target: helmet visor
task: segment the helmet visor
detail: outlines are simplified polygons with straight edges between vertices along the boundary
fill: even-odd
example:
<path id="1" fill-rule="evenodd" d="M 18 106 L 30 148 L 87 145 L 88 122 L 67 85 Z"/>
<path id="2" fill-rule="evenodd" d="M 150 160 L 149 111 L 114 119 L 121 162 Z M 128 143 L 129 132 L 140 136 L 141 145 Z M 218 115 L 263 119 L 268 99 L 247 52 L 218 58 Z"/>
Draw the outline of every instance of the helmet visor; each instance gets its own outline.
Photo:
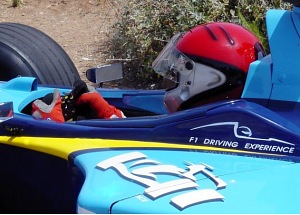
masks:
<path id="1" fill-rule="evenodd" d="M 194 67 L 195 66 L 193 61 L 176 48 L 177 43 L 180 38 L 182 37 L 182 33 L 177 33 L 179 34 L 174 35 L 169 42 L 155 60 L 153 61 L 152 66 L 155 72 L 161 75 L 165 78 L 177 84 L 179 83 L 179 74 L 183 75 L 184 76 L 188 76 L 192 71 Z"/>

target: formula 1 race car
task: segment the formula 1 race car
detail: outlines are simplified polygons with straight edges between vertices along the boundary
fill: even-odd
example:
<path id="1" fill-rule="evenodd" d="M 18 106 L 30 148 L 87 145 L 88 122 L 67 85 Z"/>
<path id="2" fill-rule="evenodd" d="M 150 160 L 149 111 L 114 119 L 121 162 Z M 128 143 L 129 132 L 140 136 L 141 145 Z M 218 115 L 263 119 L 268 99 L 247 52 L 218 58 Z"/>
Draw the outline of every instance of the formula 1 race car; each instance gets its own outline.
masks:
<path id="1" fill-rule="evenodd" d="M 61 95 L 68 95 L 72 89 L 70 85 L 79 77 L 73 64 L 64 51 L 50 38 L 29 26 L 5 23 L 0 26 L 0 48 L 2 52 L 2 74 L 12 70 L 12 61 L 19 69 L 10 73 L 0 81 L 0 172 L 0 213 L 207 213 L 299 213 L 297 194 L 300 190 L 297 186 L 300 166 L 300 107 L 299 103 L 300 81 L 298 57 L 300 53 L 299 43 L 300 21 L 300 4 L 295 0 L 292 11 L 271 9 L 266 14 L 267 28 L 271 54 L 265 55 L 254 37 L 234 25 L 226 23 L 213 23 L 196 27 L 184 35 L 175 35 L 153 63 L 153 69 L 169 81 L 168 90 L 132 90 L 97 88 L 98 92 L 111 104 L 122 110 L 128 118 L 116 119 L 87 119 L 67 121 L 63 123 L 33 118 L 31 114 L 32 103 L 57 89 Z M 231 59 L 228 53 L 218 54 L 208 42 L 202 45 L 210 47 L 204 58 L 198 56 L 199 50 L 193 38 L 194 34 L 224 43 L 234 45 L 243 44 L 233 53 L 238 55 Z M 122 67 L 119 63 L 99 68 L 93 68 L 87 71 L 87 78 L 91 81 L 97 83 L 121 77 Z M 32 51 L 25 55 L 30 43 L 15 41 L 32 39 L 35 34 L 39 54 L 34 54 L 35 59 L 31 60 Z M 238 58 L 246 53 L 250 53 L 247 66 L 235 64 Z M 212 95 L 226 91 L 225 85 L 230 86 L 234 93 L 219 96 L 212 102 Z M 13 31 L 16 39 L 7 45 L 11 39 L 4 37 Z M 44 64 L 50 72 L 44 75 L 40 71 Z M 37 57 L 45 59 L 47 55 L 51 56 L 43 65 Z M 241 98 L 233 97 L 237 94 L 237 89 L 241 90 Z M 61 56 L 59 63 L 54 63 L 56 56 Z M 206 89 L 201 84 L 203 80 L 207 81 Z M 229 74 L 235 74 L 229 82 Z M 59 84 L 54 84 L 60 75 Z M 187 48 L 191 42 L 194 48 Z"/>

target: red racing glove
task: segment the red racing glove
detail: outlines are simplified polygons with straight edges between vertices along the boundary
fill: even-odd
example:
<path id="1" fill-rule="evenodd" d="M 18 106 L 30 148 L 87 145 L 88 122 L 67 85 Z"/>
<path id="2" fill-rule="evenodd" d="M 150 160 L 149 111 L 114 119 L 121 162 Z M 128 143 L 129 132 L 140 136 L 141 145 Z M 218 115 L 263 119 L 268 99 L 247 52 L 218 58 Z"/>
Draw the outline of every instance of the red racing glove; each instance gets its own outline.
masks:
<path id="1" fill-rule="evenodd" d="M 53 93 L 53 98 L 50 104 L 49 105 L 39 99 L 35 100 L 32 104 L 32 116 L 37 119 L 49 120 L 57 122 L 65 122 L 62 111 L 61 104 L 62 103 L 59 91 L 56 88 Z"/>
<path id="2" fill-rule="evenodd" d="M 91 108 L 96 114 L 98 118 L 110 119 L 111 118 L 125 118 L 124 114 L 120 110 L 113 106 L 109 104 L 108 103 L 97 91 L 93 91 L 91 92 L 83 93 L 77 100 L 77 104 L 80 105 L 84 104 L 88 104 Z"/>

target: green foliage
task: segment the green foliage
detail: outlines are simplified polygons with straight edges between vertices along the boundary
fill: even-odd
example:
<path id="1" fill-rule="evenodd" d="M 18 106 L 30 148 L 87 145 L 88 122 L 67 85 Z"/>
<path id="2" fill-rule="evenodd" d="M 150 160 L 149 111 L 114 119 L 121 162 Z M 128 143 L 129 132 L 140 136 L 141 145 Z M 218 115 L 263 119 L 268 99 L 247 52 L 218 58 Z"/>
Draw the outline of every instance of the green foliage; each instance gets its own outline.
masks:
<path id="1" fill-rule="evenodd" d="M 279 9 L 291 9 L 291 5 L 287 3 L 284 3 L 280 0 L 269 1 L 263 0 L 254 1 L 252 0 L 242 0 L 244 1 L 239 1 L 236 5 L 234 13 L 237 14 L 238 19 L 238 23 L 239 23 L 250 30 L 251 31 L 259 38 L 263 45 L 267 53 L 269 52 L 269 49 L 267 37 L 265 21 L 265 15 L 267 11 L 267 10 L 276 8 Z"/>
<path id="2" fill-rule="evenodd" d="M 128 85 L 122 87 L 135 88 L 154 88 L 160 88 L 161 79 L 152 70 L 151 65 L 153 61 L 171 37 L 177 32 L 184 32 L 197 25 L 214 21 L 221 21 L 238 23 L 249 29 L 258 36 L 268 51 L 268 44 L 266 38 L 266 33 L 264 19 L 266 11 L 270 8 L 290 8 L 290 5 L 279 0 L 270 1 L 264 0 L 200 0 L 142 0 L 117 0 L 122 9 L 119 14 L 118 21 L 114 25 L 112 30 L 113 36 L 109 43 L 109 58 L 125 62 L 124 81 Z"/>

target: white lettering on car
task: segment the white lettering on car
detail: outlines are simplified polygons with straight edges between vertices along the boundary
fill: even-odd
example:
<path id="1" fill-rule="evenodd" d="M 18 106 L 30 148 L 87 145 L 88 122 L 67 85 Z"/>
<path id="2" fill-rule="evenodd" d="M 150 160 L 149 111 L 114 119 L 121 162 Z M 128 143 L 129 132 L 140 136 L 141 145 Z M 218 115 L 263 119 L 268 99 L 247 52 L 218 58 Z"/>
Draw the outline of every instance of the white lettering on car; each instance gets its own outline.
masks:
<path id="1" fill-rule="evenodd" d="M 186 162 L 187 170 L 178 167 L 173 165 L 165 164 L 161 164 L 156 161 L 147 159 L 147 156 L 139 152 L 132 152 L 110 158 L 98 163 L 97 167 L 103 170 L 106 170 L 112 168 L 127 179 L 145 187 L 144 194 L 146 196 L 153 200 L 163 197 L 169 194 L 184 191 L 186 192 L 182 194 L 181 193 L 171 199 L 171 204 L 181 210 L 196 204 L 205 203 L 212 201 L 222 201 L 225 199 L 217 190 L 226 188 L 226 183 L 221 179 L 212 173 L 213 167 L 202 163 L 198 164 L 193 164 L 189 162 Z M 199 189 L 196 176 L 198 174 L 202 174 L 212 181 L 215 185 L 217 189 Z M 158 182 L 156 176 L 157 174 L 162 175 L 170 175 L 175 176 L 174 180 L 163 182 Z M 130 168 L 146 164 L 151 165 L 129 171 Z M 129 162 L 135 162 L 128 169 L 126 165 Z M 140 195 L 137 199 L 141 199 Z"/>
<path id="2" fill-rule="evenodd" d="M 215 139 L 210 139 L 206 138 L 205 140 L 204 138 L 203 144 L 208 145 L 221 146 L 226 147 L 230 147 L 234 148 L 238 147 L 238 142 L 234 141 L 221 140 Z"/>
<path id="3" fill-rule="evenodd" d="M 196 136 L 190 136 L 188 142 L 194 144 L 199 143 L 203 145 L 222 147 L 231 148 L 235 148 L 264 152 L 270 152 L 280 154 L 293 154 L 295 151 L 295 144 L 281 139 L 270 137 L 266 138 L 256 137 L 251 136 L 253 135 L 252 131 L 249 127 L 243 126 L 239 126 L 239 122 L 220 122 L 194 127 L 189 130 L 193 131 L 205 128 L 221 126 L 226 126 L 227 129 L 229 126 L 233 126 L 233 140 L 219 139 L 210 138 L 203 136 L 204 137 Z"/>
<path id="4" fill-rule="evenodd" d="M 250 149 L 262 151 L 277 152 L 287 153 L 292 154 L 294 153 L 295 147 L 284 146 L 268 145 L 262 144 L 258 144 L 246 143 L 244 148 L 246 149 Z"/>

